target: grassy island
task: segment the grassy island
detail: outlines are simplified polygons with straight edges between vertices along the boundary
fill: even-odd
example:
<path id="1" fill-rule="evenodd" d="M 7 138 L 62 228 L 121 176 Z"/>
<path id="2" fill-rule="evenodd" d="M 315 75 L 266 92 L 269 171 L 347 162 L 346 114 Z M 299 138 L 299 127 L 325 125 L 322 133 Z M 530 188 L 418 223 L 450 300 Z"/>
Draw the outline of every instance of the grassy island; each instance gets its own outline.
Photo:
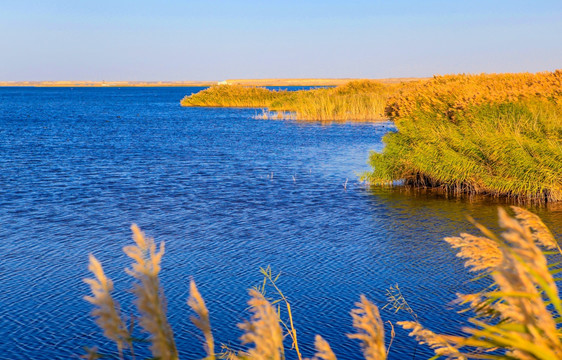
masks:
<path id="1" fill-rule="evenodd" d="M 291 118 L 300 120 L 343 121 L 353 120 L 358 121 L 381 120 L 387 119 L 384 113 L 385 106 L 388 98 L 400 85 L 394 84 L 385 84 L 376 81 L 365 80 L 361 81 L 353 81 L 337 87 L 295 91 L 271 90 L 261 87 L 254 87 L 239 85 L 217 85 L 182 99 L 181 106 L 228 107 L 244 107 L 263 108 L 267 109 L 261 117 L 266 118 Z"/>

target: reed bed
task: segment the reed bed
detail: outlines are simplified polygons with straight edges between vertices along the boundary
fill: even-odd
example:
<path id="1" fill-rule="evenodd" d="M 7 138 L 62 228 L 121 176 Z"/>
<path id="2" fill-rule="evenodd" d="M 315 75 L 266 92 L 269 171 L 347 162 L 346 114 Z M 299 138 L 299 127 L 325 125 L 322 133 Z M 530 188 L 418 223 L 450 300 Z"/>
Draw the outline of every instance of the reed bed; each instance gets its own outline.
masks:
<path id="1" fill-rule="evenodd" d="M 181 106 L 234 107 L 253 107 L 267 109 L 257 118 L 268 119 L 289 119 L 323 121 L 362 121 L 383 120 L 387 119 L 384 113 L 387 97 L 399 86 L 395 84 L 384 84 L 374 81 L 353 81 L 349 83 L 333 88 L 322 88 L 307 90 L 290 91 L 282 90 L 269 90 L 264 88 L 235 85 L 221 85 L 213 86 L 200 92 L 184 98 L 181 102 Z"/>
<path id="2" fill-rule="evenodd" d="M 300 96 L 288 91 L 281 90 L 277 91 L 259 87 L 235 85 L 215 85 L 199 92 L 183 98 L 180 102 L 182 106 L 199 107 L 258 107 L 256 108 L 269 107 L 272 103 L 279 102 L 289 102 L 291 97 Z"/>
<path id="3" fill-rule="evenodd" d="M 409 119 L 415 113 L 441 114 L 452 120 L 465 109 L 476 105 L 493 104 L 514 102 L 526 98 L 539 98 L 557 101 L 562 97 L 562 70 L 551 72 L 545 72 L 533 74 L 529 73 L 516 73 L 469 75 L 455 75 L 435 76 L 429 80 L 405 83 L 390 96 L 385 110 L 387 115 L 398 121 L 402 119 Z"/>
<path id="4" fill-rule="evenodd" d="M 425 328 L 404 298 L 398 286 L 392 287 L 387 292 L 390 301 L 386 306 L 407 312 L 411 320 L 397 322 L 422 344 L 431 347 L 437 356 L 452 359 L 562 359 L 562 334 L 561 327 L 562 303 L 554 274 L 561 272 L 548 263 L 548 255 L 562 256 L 558 242 L 538 216 L 522 208 L 512 207 L 515 217 L 510 216 L 503 208 L 499 209 L 499 224 L 503 231 L 499 236 L 475 222 L 476 227 L 483 233 L 479 236 L 465 234 L 445 239 L 453 248 L 460 249 L 457 256 L 466 259 L 466 266 L 480 277 L 488 277 L 492 283 L 480 292 L 472 294 L 457 294 L 462 313 L 470 310 L 470 318 L 461 335 L 442 334 Z M 143 339 L 133 335 L 135 322 L 125 327 L 125 320 L 112 296 L 113 284 L 103 271 L 101 263 L 90 255 L 90 268 L 96 279 L 86 279 L 94 295 L 84 298 L 95 306 L 92 314 L 106 337 L 116 344 L 119 359 L 134 358 L 133 343 L 143 347 L 148 342 L 154 359 L 166 360 L 179 358 L 172 331 L 166 316 L 164 294 L 158 279 L 164 248 L 163 242 L 158 249 L 154 242 L 133 225 L 135 245 L 123 248 L 127 255 L 133 259 L 131 269 L 126 271 L 137 281 L 134 288 L 138 312 L 134 317 L 148 338 Z M 203 334 L 206 359 L 283 360 L 291 350 L 299 360 L 304 358 L 299 349 L 296 326 L 293 322 L 290 303 L 275 282 L 280 278 L 268 267 L 260 270 L 264 277 L 261 285 L 250 290 L 248 303 L 251 317 L 240 324 L 242 349 L 237 351 L 223 345 L 223 351 L 217 355 L 208 309 L 194 282 L 190 283 L 190 296 L 187 303 L 196 314 L 190 319 Z M 390 322 L 391 337 L 385 341 L 385 327 L 378 307 L 362 295 L 350 315 L 355 331 L 349 338 L 359 340 L 359 348 L 367 360 L 385 360 L 391 351 L 394 329 Z M 336 355 L 329 344 L 317 334 L 312 360 L 337 360 Z M 102 356 L 94 347 L 83 358 L 96 359 Z M 273 289 L 274 298 L 265 295 L 267 289 Z M 287 338 L 291 340 L 290 348 L 286 343 Z"/>
<path id="5" fill-rule="evenodd" d="M 425 82 L 405 84 L 389 98 L 386 111 L 395 121 L 398 131 L 386 135 L 383 140 L 386 145 L 382 153 L 371 153 L 369 161 L 374 170 L 363 175 L 363 179 L 372 184 L 389 185 L 399 183 L 421 188 L 438 188 L 454 194 L 483 194 L 499 197 L 507 197 L 522 202 L 544 203 L 562 200 L 562 71 L 552 73 L 489 75 L 464 75 L 437 77 Z"/>

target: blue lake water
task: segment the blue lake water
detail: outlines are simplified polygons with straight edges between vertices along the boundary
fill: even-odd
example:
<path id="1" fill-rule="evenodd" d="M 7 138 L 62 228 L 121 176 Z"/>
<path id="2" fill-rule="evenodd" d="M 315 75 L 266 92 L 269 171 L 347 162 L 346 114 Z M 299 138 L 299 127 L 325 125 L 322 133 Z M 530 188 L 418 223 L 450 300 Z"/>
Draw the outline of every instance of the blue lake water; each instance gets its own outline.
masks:
<path id="1" fill-rule="evenodd" d="M 359 182 L 357 174 L 368 169 L 367 158 L 370 150 L 382 150 L 381 136 L 394 129 L 392 124 L 328 124 L 252 119 L 259 109 L 181 108 L 178 101 L 198 88 L 0 88 L 0 340 L 0 359 L 67 359 L 83 353 L 82 347 L 98 345 L 104 353 L 116 354 L 113 345 L 104 340 L 89 314 L 91 307 L 82 297 L 90 292 L 82 279 L 88 277 L 88 253 L 93 253 L 103 264 L 107 275 L 115 281 L 116 295 L 126 315 L 132 313 L 131 278 L 122 271 L 130 262 L 120 249 L 131 242 L 130 224 L 137 223 L 147 234 L 167 243 L 161 278 L 168 301 L 168 312 L 182 359 L 204 358 L 201 336 L 189 319 L 191 312 L 186 304 L 190 278 L 194 278 L 209 308 L 216 342 L 236 344 L 241 333 L 236 324 L 247 318 L 247 289 L 260 283 L 259 267 L 270 265 L 282 274 L 278 283 L 292 303 L 302 353 L 311 358 L 315 333 L 327 339 L 340 359 L 362 359 L 358 344 L 345 336 L 352 331 L 350 312 L 361 293 L 380 306 L 385 305 L 385 289 L 397 283 L 424 325 L 439 332 L 459 332 L 463 319 L 449 304 L 457 293 L 475 288 L 462 264 L 442 238 L 464 232 L 476 233 L 464 217 L 468 214 L 492 227 L 498 203 L 455 199 L 391 189 L 370 189 Z M 429 354 L 396 326 L 396 336 L 390 352 L 390 359 L 427 358 Z M 537 210 L 558 235 L 562 232 L 562 210 Z M 408 319 L 408 313 L 381 310 L 384 321 Z M 148 354 L 138 346 L 138 354 Z"/>

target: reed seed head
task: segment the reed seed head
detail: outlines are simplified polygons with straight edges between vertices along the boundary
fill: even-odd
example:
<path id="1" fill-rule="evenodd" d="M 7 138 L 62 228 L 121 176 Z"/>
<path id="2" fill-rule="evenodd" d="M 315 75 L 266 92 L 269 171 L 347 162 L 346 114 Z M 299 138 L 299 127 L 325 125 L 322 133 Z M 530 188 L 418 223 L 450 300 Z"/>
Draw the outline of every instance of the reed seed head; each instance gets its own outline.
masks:
<path id="1" fill-rule="evenodd" d="M 323 339 L 320 335 L 316 335 L 315 339 L 315 343 L 316 353 L 312 360 L 337 360 L 336 357 L 327 341 Z"/>
<path id="2" fill-rule="evenodd" d="M 133 232 L 133 238 L 136 244 L 133 246 L 125 246 L 124 251 L 130 258 L 134 260 L 130 269 L 126 269 L 127 273 L 139 281 L 134 286 L 133 291 L 137 298 L 136 303 L 138 309 L 141 315 L 139 322 L 143 329 L 150 335 L 151 349 L 153 356 L 163 360 L 176 360 L 178 356 L 172 330 L 168 322 L 166 314 L 166 302 L 164 294 L 159 282 L 158 274 L 161 268 L 160 264 L 164 251 L 164 243 L 160 244 L 159 251 L 156 251 L 156 246 L 153 239 L 145 236 L 142 232 L 139 227 L 133 224 L 131 228 Z"/>
<path id="3" fill-rule="evenodd" d="M 191 320 L 196 327 L 203 332 L 205 339 L 205 349 L 207 353 L 207 359 L 212 360 L 215 358 L 214 341 L 212 334 L 209 316 L 209 312 L 202 297 L 197 288 L 195 283 L 192 279 L 190 282 L 190 296 L 187 303 L 198 316 L 192 316 Z"/>
<path id="4" fill-rule="evenodd" d="M 384 340 L 384 325 L 381 319 L 378 307 L 372 303 L 363 295 L 361 294 L 360 301 L 355 304 L 358 308 L 352 309 L 351 313 L 353 320 L 353 326 L 358 332 L 347 336 L 352 339 L 357 339 L 361 341 L 361 347 L 366 360 L 382 360 L 386 359 L 386 352 Z"/>
<path id="5" fill-rule="evenodd" d="M 254 360 L 279 360 L 284 357 L 283 342 L 283 335 L 279 320 L 279 315 L 273 306 L 264 297 L 261 293 L 253 289 L 249 291 L 251 298 L 248 302 L 252 315 L 250 320 L 238 325 L 245 332 L 241 339 L 244 344 L 254 344 L 254 347 L 247 351 L 248 358 Z"/>
<path id="6" fill-rule="evenodd" d="M 92 296 L 85 296 L 84 299 L 95 306 L 91 313 L 94 318 L 96 323 L 103 331 L 105 337 L 115 342 L 118 348 L 120 354 L 122 354 L 122 349 L 126 347 L 128 343 L 129 335 L 119 313 L 119 308 L 117 302 L 112 298 L 111 293 L 113 290 L 113 283 L 110 279 L 106 277 L 101 264 L 91 253 L 89 259 L 89 270 L 95 275 L 94 279 L 88 278 L 83 280 L 90 285 Z"/>
<path id="7" fill-rule="evenodd" d="M 467 358 L 464 355 L 460 353 L 459 349 L 448 340 L 447 336 L 435 334 L 435 333 L 423 327 L 419 322 L 409 321 L 402 321 L 397 324 L 407 330 L 411 330 L 409 336 L 415 337 L 418 342 L 426 345 L 433 349 L 436 355 L 443 356 L 449 359 L 456 359 L 463 360 Z"/>
<path id="8" fill-rule="evenodd" d="M 537 215 L 529 211 L 519 207 L 515 206 L 511 206 L 511 209 L 515 212 L 516 216 L 515 217 L 519 222 L 523 226 L 528 228 L 534 240 L 542 246 L 548 249 L 555 249 L 559 247 L 558 243 L 549 229 Z"/>
<path id="9" fill-rule="evenodd" d="M 448 237 L 444 239 L 447 242 L 454 248 L 460 249 L 456 256 L 467 259 L 465 263 L 465 266 L 470 268 L 470 271 L 476 272 L 487 271 L 496 267 L 502 262 L 502 253 L 497 243 L 489 238 L 483 237 L 479 237 L 464 233 L 457 237 Z"/>

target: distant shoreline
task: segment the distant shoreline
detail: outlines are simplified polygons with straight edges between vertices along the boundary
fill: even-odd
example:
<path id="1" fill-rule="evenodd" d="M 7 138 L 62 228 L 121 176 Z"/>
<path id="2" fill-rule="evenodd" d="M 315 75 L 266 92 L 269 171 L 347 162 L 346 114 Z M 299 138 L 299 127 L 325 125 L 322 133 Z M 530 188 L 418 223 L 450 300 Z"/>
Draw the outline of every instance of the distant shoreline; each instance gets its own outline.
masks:
<path id="1" fill-rule="evenodd" d="M 221 81 L 156 81 L 152 82 L 134 81 L 10 81 L 4 82 L 0 81 L 0 87 L 204 87 L 219 84 L 231 84 L 253 86 L 335 86 L 344 84 L 354 80 L 361 80 L 352 78 L 334 79 L 324 79 L 304 78 L 302 79 L 236 79 Z M 383 83 L 395 83 L 419 80 L 424 78 L 386 78 L 384 79 L 360 79 L 363 80 L 372 80 L 379 81 Z"/>

